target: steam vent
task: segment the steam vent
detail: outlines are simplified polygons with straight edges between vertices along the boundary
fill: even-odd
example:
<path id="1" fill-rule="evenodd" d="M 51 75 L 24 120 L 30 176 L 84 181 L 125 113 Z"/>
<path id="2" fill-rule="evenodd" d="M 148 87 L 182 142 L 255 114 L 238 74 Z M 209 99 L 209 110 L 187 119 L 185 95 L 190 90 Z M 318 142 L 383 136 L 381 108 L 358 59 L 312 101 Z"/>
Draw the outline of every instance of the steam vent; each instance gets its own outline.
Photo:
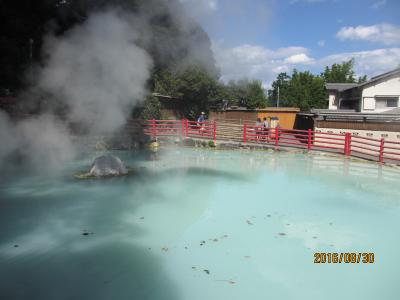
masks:
<path id="1" fill-rule="evenodd" d="M 96 158 L 92 165 L 88 175 L 95 177 L 101 177 L 120 176 L 128 174 L 128 170 L 127 169 L 121 160 L 121 159 L 113 155 L 104 155 Z"/>

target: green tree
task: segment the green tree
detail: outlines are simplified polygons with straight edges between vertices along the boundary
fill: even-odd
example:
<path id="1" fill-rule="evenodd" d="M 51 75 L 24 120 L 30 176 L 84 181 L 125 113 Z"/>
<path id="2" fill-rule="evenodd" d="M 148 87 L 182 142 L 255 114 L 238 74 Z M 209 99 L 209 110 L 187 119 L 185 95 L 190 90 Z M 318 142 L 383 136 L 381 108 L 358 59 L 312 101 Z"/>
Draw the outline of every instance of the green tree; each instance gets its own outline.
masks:
<path id="1" fill-rule="evenodd" d="M 325 108 L 327 104 L 327 96 L 325 88 L 325 83 L 322 77 L 314 75 L 308 71 L 301 72 L 294 70 L 292 76 L 289 76 L 285 73 L 279 74 L 277 80 L 273 82 L 270 92 L 270 97 L 276 102 L 279 87 L 280 106 L 297 107 L 305 111 L 315 108 Z"/>
<path id="2" fill-rule="evenodd" d="M 366 82 L 367 81 L 367 77 L 365 74 L 364 76 L 360 76 L 358 79 L 358 83 L 360 84 Z"/>
<path id="3" fill-rule="evenodd" d="M 155 72 L 152 78 L 153 84 L 153 91 L 160 94 L 173 97 L 178 97 L 178 98 L 182 96 L 181 92 L 179 90 L 181 86 L 182 82 L 181 82 L 180 78 L 178 78 L 176 74 L 173 74 L 171 70 L 166 68 L 158 71 L 159 72 Z"/>
<path id="4" fill-rule="evenodd" d="M 354 69 L 353 71 L 355 60 L 353 59 L 349 59 L 351 60 L 343 62 L 340 64 L 334 64 L 330 67 L 327 66 L 324 71 L 321 75 L 327 83 L 356 83 L 355 74 Z"/>
<path id="5" fill-rule="evenodd" d="M 245 107 L 251 109 L 258 108 L 262 108 L 266 107 L 267 103 L 267 98 L 261 81 L 244 79 L 236 81 L 231 81 L 225 86 L 227 98 L 224 98 L 230 101 L 230 105 L 236 105 Z"/>
<path id="6" fill-rule="evenodd" d="M 161 119 L 161 104 L 159 100 L 155 97 L 150 95 L 146 97 L 146 98 L 141 105 L 137 106 L 134 110 L 132 116 L 134 118 L 149 120 L 152 119 Z"/>
<path id="7" fill-rule="evenodd" d="M 249 82 L 246 89 L 247 95 L 245 104 L 247 108 L 251 109 L 258 108 L 265 108 L 267 105 L 267 98 L 265 94 L 265 92 L 262 85 L 262 83 L 263 82 L 254 80 L 254 81 Z"/>
<path id="8" fill-rule="evenodd" d="M 277 78 L 272 84 L 272 89 L 268 90 L 269 105 L 273 106 L 277 106 L 278 100 L 278 96 L 279 98 L 280 99 L 287 99 L 288 95 L 289 81 L 290 83 L 291 78 L 287 73 L 283 72 L 278 74 Z"/>
<path id="9" fill-rule="evenodd" d="M 214 106 L 223 99 L 219 99 L 219 92 L 220 90 L 218 80 L 217 78 L 212 76 L 203 68 L 195 65 L 196 66 L 190 66 L 180 73 L 178 76 L 180 84 L 178 91 L 182 95 L 183 103 L 183 112 L 186 117 L 190 119 L 195 119 L 201 111 L 208 112 L 211 106 Z"/>

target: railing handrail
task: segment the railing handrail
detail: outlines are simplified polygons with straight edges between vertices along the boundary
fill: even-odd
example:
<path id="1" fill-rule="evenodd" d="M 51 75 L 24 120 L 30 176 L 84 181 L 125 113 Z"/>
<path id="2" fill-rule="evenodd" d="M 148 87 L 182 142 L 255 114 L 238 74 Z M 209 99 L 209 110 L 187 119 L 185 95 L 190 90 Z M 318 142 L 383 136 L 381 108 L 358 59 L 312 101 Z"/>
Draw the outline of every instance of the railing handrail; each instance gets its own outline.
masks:
<path id="1" fill-rule="evenodd" d="M 134 122 L 140 124 L 144 127 L 145 133 L 153 137 L 180 135 L 185 138 L 190 137 L 213 140 L 215 142 L 219 139 L 239 139 L 245 144 L 249 143 L 267 145 L 277 148 L 282 147 L 292 147 L 303 148 L 308 150 L 329 151 L 333 151 L 349 156 L 356 156 L 375 160 L 382 163 L 389 162 L 394 162 L 400 165 L 400 142 L 389 141 L 384 139 L 378 139 L 354 135 L 350 132 L 333 133 L 309 130 L 286 129 L 278 127 L 272 128 L 265 128 L 261 125 L 251 125 L 246 122 L 242 125 L 232 124 L 232 134 L 229 133 L 230 124 L 223 122 L 219 126 L 217 120 L 207 120 L 203 122 L 192 121 L 187 119 L 177 120 L 153 120 Z"/>

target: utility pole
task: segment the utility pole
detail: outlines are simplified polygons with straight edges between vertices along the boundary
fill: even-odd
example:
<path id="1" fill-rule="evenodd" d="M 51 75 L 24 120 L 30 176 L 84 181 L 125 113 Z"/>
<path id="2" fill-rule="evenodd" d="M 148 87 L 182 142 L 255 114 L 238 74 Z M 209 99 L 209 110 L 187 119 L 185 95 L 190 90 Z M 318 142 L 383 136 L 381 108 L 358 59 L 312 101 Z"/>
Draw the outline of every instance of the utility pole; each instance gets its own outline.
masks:
<path id="1" fill-rule="evenodd" d="M 280 88 L 278 84 L 278 87 L 277 94 L 278 92 L 277 97 L 277 107 L 279 107 L 280 97 Z"/>

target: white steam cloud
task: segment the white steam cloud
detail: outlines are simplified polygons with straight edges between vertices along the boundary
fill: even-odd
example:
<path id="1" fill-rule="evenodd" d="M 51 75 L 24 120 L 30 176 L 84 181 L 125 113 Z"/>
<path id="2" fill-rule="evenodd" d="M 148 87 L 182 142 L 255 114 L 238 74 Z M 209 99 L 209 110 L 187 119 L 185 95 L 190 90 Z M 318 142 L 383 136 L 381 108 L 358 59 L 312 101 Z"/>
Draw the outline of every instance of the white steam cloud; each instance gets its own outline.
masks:
<path id="1" fill-rule="evenodd" d="M 153 63 L 149 55 L 141 48 L 137 44 L 139 36 L 130 22 L 134 16 L 120 11 L 112 10 L 105 12 L 93 14 L 81 25 L 75 27 L 61 37 L 49 36 L 45 41 L 44 53 L 48 59 L 38 71 L 33 89 L 27 93 L 28 96 L 39 95 L 49 103 L 57 103 L 66 109 L 66 121 L 61 122 L 54 114 L 49 113 L 16 123 L 10 121 L 5 114 L 0 113 L 0 165 L 11 156 L 18 156 L 36 165 L 45 168 L 53 164 L 60 164 L 73 157 L 74 149 L 67 128 L 66 122 L 76 122 L 84 126 L 93 134 L 109 134 L 122 127 L 136 104 L 143 99 L 146 93 L 146 83 L 149 77 Z"/>
<path id="2" fill-rule="evenodd" d="M 0 164 L 12 158 L 21 158 L 29 163 L 37 169 L 56 170 L 65 162 L 71 159 L 76 154 L 67 129 L 63 123 L 57 120 L 51 115 L 43 115 L 25 120 L 14 124 L 4 113 L 0 112 L 0 138 L 1 142 L 0 153 Z"/>
<path id="3" fill-rule="evenodd" d="M 109 133 L 118 129 L 124 124 L 132 109 L 145 95 L 145 84 L 149 77 L 152 64 L 150 56 L 142 49 L 136 45 L 138 35 L 129 24 L 127 15 L 115 11 L 93 14 L 85 24 L 72 30 L 65 37 L 49 39 L 46 46 L 46 51 L 50 58 L 46 66 L 42 71 L 39 77 L 38 84 L 39 88 L 68 106 L 70 110 L 68 116 L 71 121 L 82 123 L 89 126 L 91 130 L 102 133 Z"/>

